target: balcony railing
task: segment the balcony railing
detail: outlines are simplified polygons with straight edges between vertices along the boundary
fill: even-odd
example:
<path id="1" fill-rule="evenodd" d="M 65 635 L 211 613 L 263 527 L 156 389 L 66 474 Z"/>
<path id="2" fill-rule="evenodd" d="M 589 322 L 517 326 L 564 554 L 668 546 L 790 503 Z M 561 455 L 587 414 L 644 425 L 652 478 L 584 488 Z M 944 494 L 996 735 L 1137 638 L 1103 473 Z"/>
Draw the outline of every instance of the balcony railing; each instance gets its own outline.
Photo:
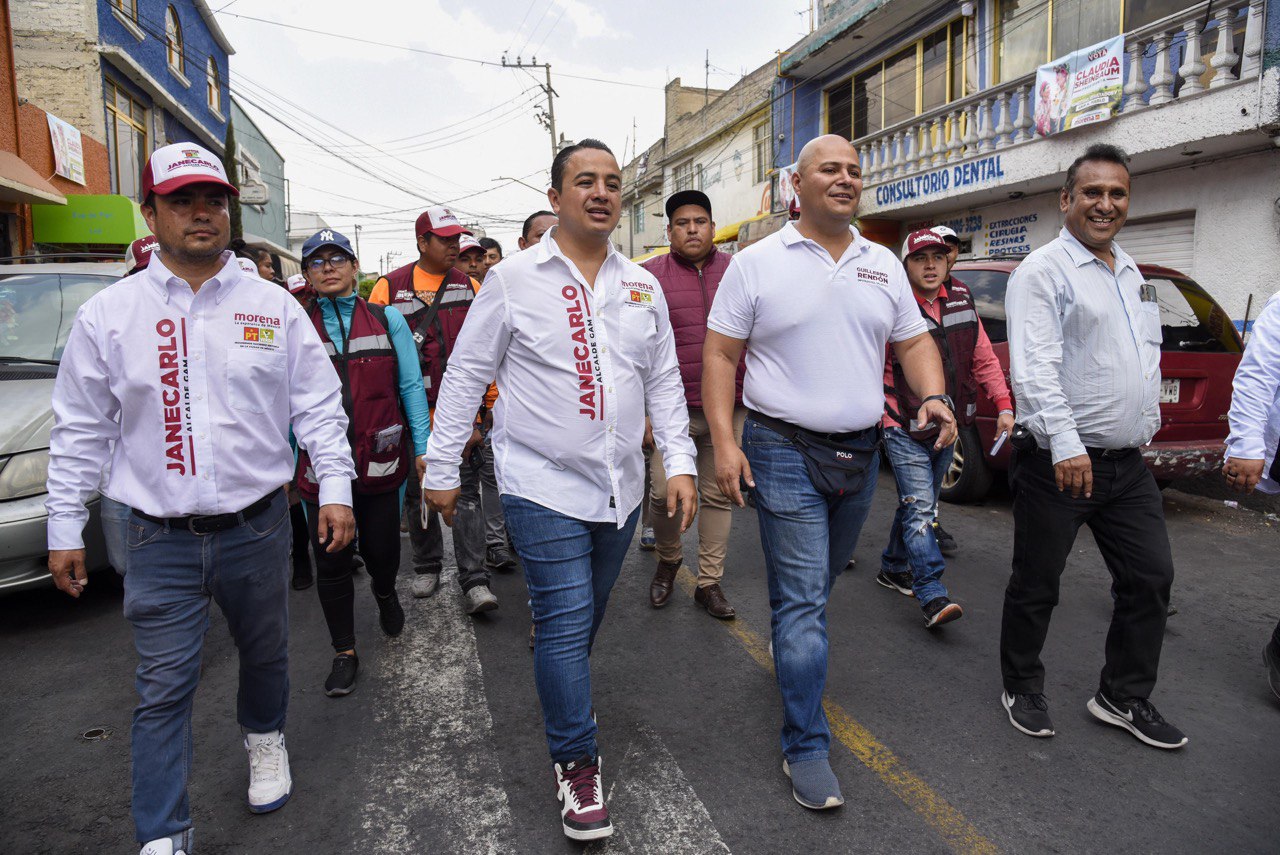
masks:
<path id="1" fill-rule="evenodd" d="M 1209 15 L 1201 4 L 1126 35 L 1127 69 L 1120 114 L 1127 114 L 1181 100 L 1257 77 L 1261 70 L 1265 0 L 1228 0 L 1212 3 Z M 908 121 L 853 141 L 859 151 L 865 184 L 878 184 L 1033 141 L 1034 72 L 927 112 Z M 1202 36 L 1206 30 L 1216 30 L 1216 43 L 1208 65 L 1203 61 Z M 1235 52 L 1235 36 L 1243 13 L 1244 30 L 1242 56 Z M 1176 69 L 1172 65 L 1180 48 L 1183 61 Z"/>

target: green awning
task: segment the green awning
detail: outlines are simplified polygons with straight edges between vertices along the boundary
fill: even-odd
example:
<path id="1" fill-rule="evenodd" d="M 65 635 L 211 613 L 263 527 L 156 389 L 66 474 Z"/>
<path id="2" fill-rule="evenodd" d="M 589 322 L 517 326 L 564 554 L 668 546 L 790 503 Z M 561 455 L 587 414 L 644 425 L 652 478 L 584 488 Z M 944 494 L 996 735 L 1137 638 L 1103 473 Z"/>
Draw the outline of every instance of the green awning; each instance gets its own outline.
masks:
<path id="1" fill-rule="evenodd" d="M 44 244 L 107 244 L 125 246 L 150 232 L 136 202 L 122 195 L 82 195 L 70 194 L 65 205 L 31 205 L 34 242 Z"/>

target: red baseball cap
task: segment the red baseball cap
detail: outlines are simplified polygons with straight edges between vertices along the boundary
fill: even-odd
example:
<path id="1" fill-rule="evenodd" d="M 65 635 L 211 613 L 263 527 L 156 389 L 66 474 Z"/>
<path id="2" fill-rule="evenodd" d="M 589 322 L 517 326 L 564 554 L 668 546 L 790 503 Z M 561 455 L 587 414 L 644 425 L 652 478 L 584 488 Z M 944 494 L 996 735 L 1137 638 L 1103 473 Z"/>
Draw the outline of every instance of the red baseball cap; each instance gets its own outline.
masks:
<path id="1" fill-rule="evenodd" d="M 132 274 L 146 268 L 157 243 L 156 238 L 152 235 L 133 241 L 127 249 L 124 257 L 127 273 Z"/>
<path id="2" fill-rule="evenodd" d="M 226 171 L 221 159 L 208 150 L 194 143 L 177 143 L 159 148 L 150 155 L 142 174 L 142 190 L 144 199 L 150 193 L 166 195 L 186 186 L 199 183 L 209 183 L 219 185 L 233 195 L 238 196 L 238 191 L 228 180 Z"/>
<path id="3" fill-rule="evenodd" d="M 910 255 L 931 247 L 941 248 L 944 252 L 949 252 L 949 246 L 944 238 L 931 229 L 920 229 L 909 234 L 902 247 L 902 258 L 904 262 Z"/>
<path id="4" fill-rule="evenodd" d="M 429 233 L 442 237 L 450 237 L 461 234 L 466 231 L 456 216 L 447 208 L 443 206 L 432 206 L 422 213 L 417 219 L 415 227 L 415 235 L 421 235 Z"/>

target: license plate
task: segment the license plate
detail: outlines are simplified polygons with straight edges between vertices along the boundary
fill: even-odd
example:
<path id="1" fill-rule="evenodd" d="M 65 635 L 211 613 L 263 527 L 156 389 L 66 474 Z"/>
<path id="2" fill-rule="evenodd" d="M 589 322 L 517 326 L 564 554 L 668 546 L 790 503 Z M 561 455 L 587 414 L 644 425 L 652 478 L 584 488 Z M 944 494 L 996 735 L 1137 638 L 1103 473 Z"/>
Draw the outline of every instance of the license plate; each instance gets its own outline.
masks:
<path id="1" fill-rule="evenodd" d="M 1178 403 L 1180 398 L 1180 379 L 1163 379 L 1161 383 L 1159 403 Z"/>

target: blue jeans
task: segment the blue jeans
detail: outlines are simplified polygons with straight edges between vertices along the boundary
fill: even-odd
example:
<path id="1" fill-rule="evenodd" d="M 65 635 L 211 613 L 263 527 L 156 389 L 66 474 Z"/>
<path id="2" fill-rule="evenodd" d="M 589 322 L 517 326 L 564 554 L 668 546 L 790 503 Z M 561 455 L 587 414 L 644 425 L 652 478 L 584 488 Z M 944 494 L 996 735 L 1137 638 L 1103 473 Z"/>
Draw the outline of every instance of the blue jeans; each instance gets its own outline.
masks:
<path id="1" fill-rule="evenodd" d="M 629 547 L 640 512 L 637 506 L 620 530 L 613 522 L 589 522 L 575 519 L 520 497 L 504 493 L 501 497 L 508 532 L 524 568 L 536 631 L 534 655 L 535 680 L 543 714 L 549 751 L 554 763 L 568 763 L 586 755 L 596 756 L 596 726 L 592 719 L 589 653 L 602 621 L 609 596 Z"/>
<path id="2" fill-rule="evenodd" d="M 127 528 L 131 510 L 128 505 L 114 500 L 102 494 L 100 504 L 100 518 L 109 562 L 119 575 L 124 576 L 127 568 Z"/>
<path id="3" fill-rule="evenodd" d="M 822 705 L 827 669 L 826 605 L 833 585 L 853 552 L 874 495 L 879 454 L 873 455 L 864 485 L 858 493 L 829 498 L 814 489 L 800 453 L 789 440 L 748 417 L 743 432 L 743 448 L 752 469 L 772 614 L 771 628 L 775 667 L 784 713 L 780 747 L 789 763 L 827 757 L 831 734 Z M 867 448 L 876 441 L 873 432 L 866 439 Z"/>
<path id="4" fill-rule="evenodd" d="M 882 570 L 889 572 L 910 572 L 913 578 L 913 587 L 918 603 L 922 606 L 938 597 L 947 596 L 947 590 L 940 580 L 946 567 L 931 524 L 936 518 L 938 500 L 944 475 L 953 460 L 954 446 L 935 451 L 931 440 L 927 445 L 917 441 L 901 428 L 887 428 L 884 432 L 884 446 L 890 461 L 897 486 L 898 504 L 893 521 L 888 543 L 882 556 Z"/>
<path id="5" fill-rule="evenodd" d="M 287 500 L 279 489 L 267 510 L 231 529 L 203 536 L 131 516 L 127 527 L 128 571 L 124 578 L 124 615 L 132 623 L 139 660 L 135 685 L 141 700 L 133 715 L 132 736 L 133 815 L 139 844 L 163 837 L 179 837 L 189 848 L 191 823 L 187 784 L 192 764 L 191 708 L 201 671 L 201 649 L 210 621 L 210 599 L 218 602 L 240 654 L 237 718 L 244 731 L 264 734 L 284 727 L 289 687 L 287 650 L 290 530 Z"/>

